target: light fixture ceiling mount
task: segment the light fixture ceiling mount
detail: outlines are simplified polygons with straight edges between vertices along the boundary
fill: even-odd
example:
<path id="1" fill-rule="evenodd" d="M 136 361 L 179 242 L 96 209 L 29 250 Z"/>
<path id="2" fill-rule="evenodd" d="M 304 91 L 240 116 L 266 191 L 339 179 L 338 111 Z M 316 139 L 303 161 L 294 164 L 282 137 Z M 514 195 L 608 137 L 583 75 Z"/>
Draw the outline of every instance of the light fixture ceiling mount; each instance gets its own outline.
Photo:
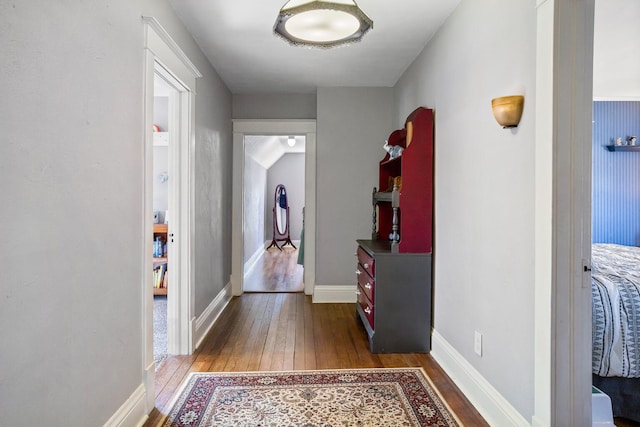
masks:
<path id="1" fill-rule="evenodd" d="M 359 41 L 373 26 L 373 22 L 358 6 L 354 0 L 316 0 L 304 2 L 304 0 L 289 0 L 282 8 L 279 13 L 274 26 L 274 33 L 294 45 L 328 48 Z"/>

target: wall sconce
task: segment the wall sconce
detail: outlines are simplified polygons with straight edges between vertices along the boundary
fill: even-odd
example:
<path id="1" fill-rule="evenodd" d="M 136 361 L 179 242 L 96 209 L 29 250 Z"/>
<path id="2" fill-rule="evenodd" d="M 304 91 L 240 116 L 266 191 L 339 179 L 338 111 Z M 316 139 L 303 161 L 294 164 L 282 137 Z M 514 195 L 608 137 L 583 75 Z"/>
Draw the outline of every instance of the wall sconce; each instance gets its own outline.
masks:
<path id="1" fill-rule="evenodd" d="M 513 128 L 517 127 L 521 118 L 523 109 L 524 100 L 524 96 L 518 95 L 514 96 L 506 96 L 492 99 L 492 108 L 494 116 L 499 125 L 500 125 L 504 128 Z"/>

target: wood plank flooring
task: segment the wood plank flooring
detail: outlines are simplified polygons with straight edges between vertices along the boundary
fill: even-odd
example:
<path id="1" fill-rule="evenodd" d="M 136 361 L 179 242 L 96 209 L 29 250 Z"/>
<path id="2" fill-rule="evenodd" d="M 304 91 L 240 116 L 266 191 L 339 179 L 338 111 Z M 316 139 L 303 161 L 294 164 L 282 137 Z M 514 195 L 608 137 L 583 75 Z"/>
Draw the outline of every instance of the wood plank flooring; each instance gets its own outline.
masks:
<path id="1" fill-rule="evenodd" d="M 614 419 L 614 423 L 616 427 L 640 427 L 640 423 L 627 419 L 617 417 L 615 418 Z"/>
<path id="2" fill-rule="evenodd" d="M 310 298 L 301 293 L 246 293 L 241 297 L 233 298 L 199 348 L 190 356 L 170 356 L 158 369 L 156 375 L 156 406 L 144 426 L 154 426 L 169 409 L 168 404 L 187 374 L 194 371 L 266 371 L 387 367 L 422 367 L 465 426 L 484 426 L 488 425 L 429 354 L 372 354 L 369 350 L 365 331 L 355 313 L 355 304 L 313 304 Z"/>
<path id="3" fill-rule="evenodd" d="M 300 292 L 304 290 L 303 275 L 303 267 L 297 264 L 298 250 L 289 245 L 287 245 L 280 250 L 274 247 L 266 250 L 263 255 L 245 278 L 243 286 L 245 292 Z"/>

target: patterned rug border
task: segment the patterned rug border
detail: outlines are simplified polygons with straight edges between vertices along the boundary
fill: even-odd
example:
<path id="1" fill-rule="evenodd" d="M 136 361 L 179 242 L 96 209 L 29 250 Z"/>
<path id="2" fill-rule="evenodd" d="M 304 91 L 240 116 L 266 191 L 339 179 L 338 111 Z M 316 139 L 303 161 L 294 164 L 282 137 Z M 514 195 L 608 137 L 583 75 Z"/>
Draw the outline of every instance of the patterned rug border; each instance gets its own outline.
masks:
<path id="1" fill-rule="evenodd" d="M 169 418 L 171 413 L 183 394 L 192 384 L 194 377 L 205 377 L 209 376 L 228 377 L 254 377 L 269 375 L 283 375 L 330 374 L 346 374 L 350 373 L 361 374 L 389 372 L 410 372 L 418 375 L 430 388 L 435 394 L 456 423 L 461 426 L 464 425 L 450 406 L 442 394 L 422 367 L 393 367 L 389 368 L 363 368 L 341 369 L 290 370 L 276 371 L 241 371 L 233 372 L 205 371 L 189 372 L 185 378 L 176 390 L 164 409 L 165 412 L 155 425 L 158 427 L 163 426 Z"/>

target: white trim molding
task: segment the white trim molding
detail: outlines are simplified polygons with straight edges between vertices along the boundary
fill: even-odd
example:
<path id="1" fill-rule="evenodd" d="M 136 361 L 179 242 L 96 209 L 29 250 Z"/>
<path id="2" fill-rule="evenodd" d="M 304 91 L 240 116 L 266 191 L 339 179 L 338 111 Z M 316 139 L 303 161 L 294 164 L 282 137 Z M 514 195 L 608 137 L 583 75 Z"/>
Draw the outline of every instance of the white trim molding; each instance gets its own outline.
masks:
<path id="1" fill-rule="evenodd" d="M 233 119 L 233 177 L 232 192 L 233 196 L 232 207 L 232 270 L 231 279 L 233 295 L 238 296 L 243 294 L 244 270 L 244 236 L 243 229 L 244 207 L 244 135 L 304 135 L 306 139 L 305 144 L 305 212 L 304 226 L 305 230 L 304 251 L 304 291 L 306 295 L 313 295 L 315 284 L 315 249 L 316 227 L 316 119 Z"/>
<path id="2" fill-rule="evenodd" d="M 153 29 L 155 35 L 161 39 L 164 45 L 166 45 L 190 72 L 194 78 L 200 78 L 204 76 L 201 73 L 197 68 L 190 60 L 180 47 L 163 27 L 155 17 L 151 17 L 143 16 L 142 18 L 143 22 Z M 158 49 L 160 47 L 149 40 L 149 37 L 152 37 L 148 31 L 146 34 L 146 43 L 148 47 L 152 49 L 154 48 Z"/>
<path id="3" fill-rule="evenodd" d="M 313 298 L 313 303 L 356 303 L 356 285 L 316 285 L 314 289 Z"/>
<path id="4" fill-rule="evenodd" d="M 526 419 L 460 354 L 434 329 L 432 336 L 432 346 L 431 355 L 438 363 L 461 391 L 490 425 L 495 426 L 501 426 L 526 427 L 530 426 Z"/>
<path id="5" fill-rule="evenodd" d="M 181 199 L 174 198 L 181 211 L 173 213 L 170 233 L 177 233 L 177 243 L 180 249 L 175 251 L 171 261 L 172 283 L 172 297 L 168 299 L 168 318 L 178 319 L 168 326 L 168 351 L 173 354 L 190 354 L 192 350 L 194 323 L 191 318 L 194 310 L 193 276 L 194 208 L 194 176 L 193 163 L 195 132 L 195 97 L 196 79 L 202 75 L 155 17 L 142 17 L 141 21 L 144 33 L 144 61 L 143 80 L 144 84 L 143 115 L 144 155 L 141 169 L 144 185 L 141 225 L 143 231 L 143 251 L 141 255 L 143 276 L 142 281 L 142 359 L 141 367 L 144 371 L 144 397 L 146 413 L 150 413 L 154 406 L 155 390 L 155 373 L 153 359 L 153 313 L 152 256 L 153 227 L 150 214 L 153 209 L 153 128 L 154 79 L 158 76 L 164 79 L 176 92 L 170 96 L 170 113 L 177 125 L 172 127 L 170 150 L 174 149 L 180 155 L 175 165 L 181 168 L 173 174 L 180 177 L 175 181 L 180 187 L 176 190 Z"/>
<path id="6" fill-rule="evenodd" d="M 195 331 L 194 335 L 196 344 L 194 348 L 198 348 L 225 308 L 228 304 L 232 297 L 231 287 L 231 283 L 229 282 L 216 297 L 211 303 L 197 319 L 195 322 Z"/>
<path id="7" fill-rule="evenodd" d="M 591 426 L 591 297 L 590 274 L 584 271 L 583 260 L 590 258 L 591 227 L 591 141 L 592 137 L 594 0 L 547 0 L 537 5 L 536 79 L 535 218 L 535 361 L 533 426 Z"/>
<path id="8" fill-rule="evenodd" d="M 264 255 L 266 246 L 269 245 L 269 241 L 266 241 L 264 245 L 256 250 L 252 255 L 244 264 L 244 275 L 245 279 L 253 270 L 256 266 L 259 261 Z"/>
<path id="9" fill-rule="evenodd" d="M 145 408 L 146 391 L 144 385 L 140 384 L 132 394 L 114 414 L 102 427 L 142 427 L 148 418 Z"/>
<path id="10" fill-rule="evenodd" d="M 595 101 L 614 101 L 621 102 L 636 101 L 640 101 L 640 95 L 636 96 L 613 96 L 609 97 L 605 96 L 606 97 L 594 96 L 593 99 Z"/>
<path id="11" fill-rule="evenodd" d="M 551 339 L 552 319 L 552 296 L 553 262 L 552 256 L 553 240 L 553 178 L 549 172 L 553 166 L 553 92 L 554 6 L 553 1 L 547 0 L 538 4 L 537 11 L 536 74 L 536 98 L 535 107 L 536 127 L 534 163 L 535 167 L 535 245 L 534 304 L 535 308 L 534 347 L 535 366 L 534 371 L 534 406 L 533 425 L 538 426 L 551 425 L 552 411 L 551 407 L 552 395 L 551 373 L 552 347 Z"/>

